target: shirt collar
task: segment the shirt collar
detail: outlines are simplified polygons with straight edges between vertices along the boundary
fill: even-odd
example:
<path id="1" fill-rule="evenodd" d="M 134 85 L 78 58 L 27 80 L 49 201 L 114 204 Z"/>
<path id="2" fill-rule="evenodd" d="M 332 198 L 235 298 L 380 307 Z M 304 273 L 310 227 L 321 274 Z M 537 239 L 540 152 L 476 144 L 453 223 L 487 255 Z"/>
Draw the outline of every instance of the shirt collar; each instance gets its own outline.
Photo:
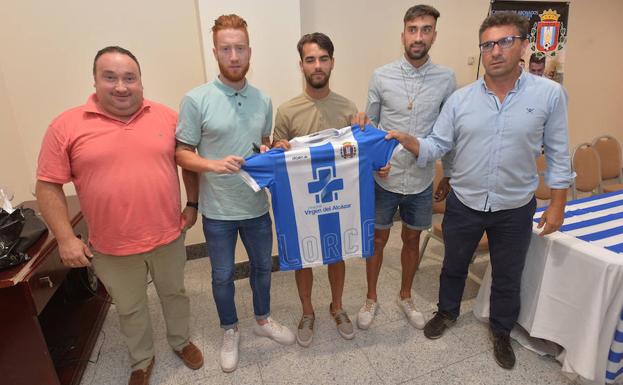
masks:
<path id="1" fill-rule="evenodd" d="M 328 94 L 324 98 L 320 99 L 317 99 L 312 97 L 304 90 L 303 90 L 302 94 L 304 98 L 305 98 L 310 101 L 315 103 L 317 102 L 321 102 L 325 101 L 329 99 L 333 92 L 333 91 L 330 90 Z"/>
<path id="2" fill-rule="evenodd" d="M 529 76 L 527 75 L 526 71 L 522 70 L 519 77 L 518 78 L 513 89 L 514 90 L 518 90 L 521 88 L 523 88 L 527 81 Z"/>
<path id="3" fill-rule="evenodd" d="M 149 100 L 143 98 L 143 102 L 140 108 L 126 121 L 120 119 L 103 110 L 97 103 L 97 97 L 95 93 L 94 93 L 89 96 L 84 107 L 85 112 L 97 114 L 113 120 L 115 120 L 127 124 L 131 123 L 134 119 L 142 113 L 142 112 L 151 108 L 152 104 Z"/>
<path id="4" fill-rule="evenodd" d="M 523 88 L 529 78 L 527 74 L 526 76 L 526 71 L 522 70 L 520 74 L 520 75 L 516 81 L 514 86 L 509 92 L 509 93 L 518 91 L 522 88 Z M 481 83 L 481 86 L 484 92 L 493 92 L 488 89 L 488 88 L 485 81 L 484 80 L 484 76 L 477 80 Z"/>
<path id="5" fill-rule="evenodd" d="M 429 56 L 424 64 L 418 68 L 414 67 L 406 58 L 404 54 L 401 57 L 400 64 L 407 72 L 410 75 L 422 73 L 425 73 L 429 68 L 433 66 L 432 60 L 431 60 L 430 56 Z"/>
<path id="6" fill-rule="evenodd" d="M 249 85 L 248 86 L 248 82 L 245 78 L 245 83 L 242 89 L 238 90 L 235 89 L 229 86 L 222 82 L 218 75 L 214 81 L 217 87 L 221 90 L 228 96 L 234 96 L 238 94 L 245 97 L 247 96 L 248 89 Z"/>

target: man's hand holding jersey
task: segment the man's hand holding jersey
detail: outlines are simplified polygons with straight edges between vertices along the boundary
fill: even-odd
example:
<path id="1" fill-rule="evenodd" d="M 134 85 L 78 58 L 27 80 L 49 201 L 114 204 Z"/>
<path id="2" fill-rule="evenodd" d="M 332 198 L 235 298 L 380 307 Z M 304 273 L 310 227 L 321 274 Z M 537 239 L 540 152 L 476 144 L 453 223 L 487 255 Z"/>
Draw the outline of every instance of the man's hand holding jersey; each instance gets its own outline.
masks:
<path id="1" fill-rule="evenodd" d="M 290 142 L 284 139 L 282 139 L 280 140 L 273 141 L 272 146 L 272 148 L 280 148 L 285 150 L 286 151 L 290 149 L 291 147 Z"/>

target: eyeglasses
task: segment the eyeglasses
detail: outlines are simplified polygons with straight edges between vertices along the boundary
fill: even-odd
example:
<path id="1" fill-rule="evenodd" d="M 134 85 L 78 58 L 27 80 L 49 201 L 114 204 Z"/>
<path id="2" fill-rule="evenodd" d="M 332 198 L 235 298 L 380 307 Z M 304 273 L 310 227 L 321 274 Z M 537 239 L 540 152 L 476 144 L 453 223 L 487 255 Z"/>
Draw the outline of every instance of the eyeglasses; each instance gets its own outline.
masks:
<path id="1" fill-rule="evenodd" d="M 525 38 L 521 36 L 508 36 L 495 41 L 487 41 L 480 44 L 479 45 L 481 52 L 491 52 L 497 43 L 501 49 L 507 49 L 513 46 L 515 39 L 523 40 Z"/>

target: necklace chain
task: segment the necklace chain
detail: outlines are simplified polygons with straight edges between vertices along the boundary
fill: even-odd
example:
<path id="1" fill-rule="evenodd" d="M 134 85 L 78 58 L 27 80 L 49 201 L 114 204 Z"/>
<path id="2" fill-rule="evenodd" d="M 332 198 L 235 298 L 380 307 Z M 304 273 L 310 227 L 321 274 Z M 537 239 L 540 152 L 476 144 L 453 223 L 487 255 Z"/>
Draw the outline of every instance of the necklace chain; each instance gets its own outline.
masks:
<path id="1" fill-rule="evenodd" d="M 407 109 L 412 111 L 415 100 L 416 95 L 419 93 L 427 75 L 427 71 L 423 72 L 422 76 L 420 76 L 421 80 L 419 84 L 417 84 L 417 89 L 416 86 L 418 76 L 416 71 L 416 76 L 413 78 L 409 77 L 407 71 L 403 66 L 403 62 L 400 65 L 403 83 L 405 93 L 407 97 Z M 411 87 L 408 86 L 407 80 L 414 81 L 410 82 Z"/>

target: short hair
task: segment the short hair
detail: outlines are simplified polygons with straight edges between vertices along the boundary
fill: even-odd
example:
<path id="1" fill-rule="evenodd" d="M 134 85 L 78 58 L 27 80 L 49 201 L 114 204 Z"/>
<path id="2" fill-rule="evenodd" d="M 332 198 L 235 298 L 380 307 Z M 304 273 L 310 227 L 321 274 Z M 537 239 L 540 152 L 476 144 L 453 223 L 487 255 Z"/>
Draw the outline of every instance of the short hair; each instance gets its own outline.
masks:
<path id="1" fill-rule="evenodd" d="M 529 27 L 530 29 L 530 24 L 528 19 L 514 12 L 502 11 L 504 12 L 497 12 L 493 14 L 488 16 L 482 23 L 479 30 L 479 38 L 485 30 L 492 27 L 501 26 L 506 26 L 511 25 L 516 27 L 520 36 L 524 39 L 528 38 Z"/>
<path id="2" fill-rule="evenodd" d="M 530 56 L 529 63 L 530 64 L 534 63 L 537 64 L 545 64 L 546 59 L 545 56 L 540 56 L 535 53 L 534 53 Z"/>
<path id="3" fill-rule="evenodd" d="M 95 77 L 96 71 L 96 63 L 99 58 L 104 54 L 109 53 L 119 53 L 125 55 L 129 57 L 137 64 L 139 72 L 139 76 L 141 74 L 141 70 L 140 65 L 137 59 L 133 53 L 126 49 L 119 46 L 108 46 L 99 50 L 95 56 L 93 63 L 93 74 Z"/>
<path id="4" fill-rule="evenodd" d="M 226 29 L 233 29 L 242 30 L 245 34 L 247 38 L 247 43 L 249 40 L 249 36 L 247 28 L 247 22 L 241 17 L 235 14 L 230 14 L 226 15 L 222 15 L 215 20 L 212 29 L 213 42 L 216 46 L 216 35 L 218 31 Z"/>
<path id="5" fill-rule="evenodd" d="M 303 46 L 306 44 L 314 43 L 318 45 L 322 49 L 327 51 L 330 58 L 333 58 L 334 46 L 330 38 L 325 34 L 318 32 L 313 32 L 315 33 L 306 34 L 302 36 L 297 44 L 297 49 L 299 53 L 301 60 L 303 59 Z"/>
<path id="6" fill-rule="evenodd" d="M 425 16 L 432 16 L 436 21 L 440 16 L 439 11 L 435 8 L 429 5 L 420 4 L 410 7 L 405 13 L 403 21 L 405 24 L 410 21 L 418 17 Z"/>

